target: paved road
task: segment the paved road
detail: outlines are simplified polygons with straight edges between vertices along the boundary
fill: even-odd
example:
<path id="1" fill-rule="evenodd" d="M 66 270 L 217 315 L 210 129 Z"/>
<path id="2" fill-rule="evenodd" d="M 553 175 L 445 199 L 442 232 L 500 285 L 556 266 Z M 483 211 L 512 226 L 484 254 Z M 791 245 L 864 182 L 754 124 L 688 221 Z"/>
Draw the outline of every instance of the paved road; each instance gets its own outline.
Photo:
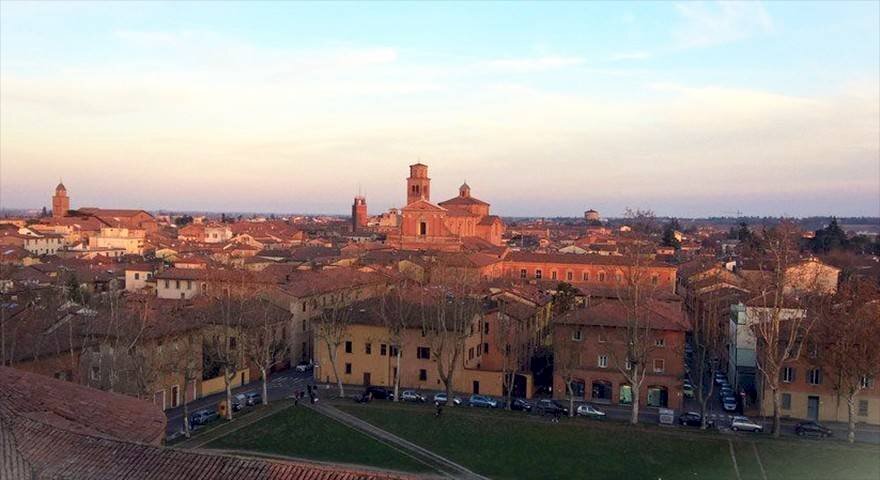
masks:
<path id="1" fill-rule="evenodd" d="M 311 371 L 305 372 L 296 372 L 294 368 L 271 375 L 268 387 L 269 398 L 270 402 L 284 398 L 299 390 L 305 390 L 308 384 L 313 383 Z M 167 420 L 166 435 L 170 435 L 183 431 L 183 407 L 165 410 Z M 189 403 L 188 410 L 190 414 L 200 409 L 208 407 L 215 408 L 220 401 L 225 399 L 225 392 L 220 392 L 215 394 L 201 398 Z M 262 393 L 262 382 L 258 380 L 233 390 L 233 394 L 252 392 Z"/>

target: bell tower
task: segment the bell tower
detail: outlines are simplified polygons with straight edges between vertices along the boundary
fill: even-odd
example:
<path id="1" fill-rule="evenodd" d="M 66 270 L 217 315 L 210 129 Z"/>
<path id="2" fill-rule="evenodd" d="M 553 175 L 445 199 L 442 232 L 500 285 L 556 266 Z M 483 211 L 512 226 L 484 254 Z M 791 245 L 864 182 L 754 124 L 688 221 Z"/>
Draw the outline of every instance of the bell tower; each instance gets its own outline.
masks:
<path id="1" fill-rule="evenodd" d="M 368 215 L 367 214 L 367 206 L 365 196 L 359 195 L 354 198 L 354 201 L 352 207 L 352 232 L 355 233 L 361 231 L 367 224 Z"/>
<path id="2" fill-rule="evenodd" d="M 67 195 L 66 188 L 60 181 L 55 190 L 55 194 L 52 198 L 52 209 L 53 217 L 60 218 L 65 216 L 70 208 L 70 200 Z"/>
<path id="3" fill-rule="evenodd" d="M 427 165 L 418 163 L 410 166 L 410 175 L 407 179 L 407 205 L 422 199 L 430 202 L 430 179 L 427 175 Z"/>

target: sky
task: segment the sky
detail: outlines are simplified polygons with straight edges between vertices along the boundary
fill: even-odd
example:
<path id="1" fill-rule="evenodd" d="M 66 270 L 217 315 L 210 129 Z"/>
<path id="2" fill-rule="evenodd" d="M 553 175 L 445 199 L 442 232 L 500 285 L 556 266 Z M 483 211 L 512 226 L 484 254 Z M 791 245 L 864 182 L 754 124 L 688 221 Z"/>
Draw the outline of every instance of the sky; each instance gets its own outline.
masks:
<path id="1" fill-rule="evenodd" d="M 492 213 L 508 216 L 580 216 L 588 207 L 618 217 L 626 207 L 650 208 L 660 215 L 689 217 L 716 215 L 880 215 L 880 2 L 633 2 L 491 3 L 107 2 L 92 3 L 0 1 L 0 208 L 38 208 L 47 204 L 60 177 L 66 185 L 73 208 L 88 206 L 177 210 L 347 213 L 358 190 L 365 194 L 371 215 L 404 204 L 408 164 L 428 163 L 435 203 L 454 196 L 465 179 L 475 196 L 492 204 Z"/>

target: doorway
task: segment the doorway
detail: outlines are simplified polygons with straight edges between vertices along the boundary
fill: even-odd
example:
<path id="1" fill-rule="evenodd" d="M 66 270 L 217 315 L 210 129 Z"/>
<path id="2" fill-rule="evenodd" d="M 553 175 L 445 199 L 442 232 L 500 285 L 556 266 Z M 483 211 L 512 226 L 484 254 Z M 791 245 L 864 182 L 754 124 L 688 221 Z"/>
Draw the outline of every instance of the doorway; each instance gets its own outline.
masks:
<path id="1" fill-rule="evenodd" d="M 472 389 L 473 389 L 472 393 L 475 394 L 479 394 L 480 392 L 480 385 L 479 381 L 476 381 L 476 380 L 472 382 Z"/>
<path id="2" fill-rule="evenodd" d="M 371 384 L 371 374 L 368 372 L 364 372 L 363 375 L 363 385 L 366 386 L 370 386 Z"/>
<path id="3" fill-rule="evenodd" d="M 814 421 L 818 421 L 819 417 L 819 396 L 809 396 L 807 404 L 807 414 L 808 418 Z"/>

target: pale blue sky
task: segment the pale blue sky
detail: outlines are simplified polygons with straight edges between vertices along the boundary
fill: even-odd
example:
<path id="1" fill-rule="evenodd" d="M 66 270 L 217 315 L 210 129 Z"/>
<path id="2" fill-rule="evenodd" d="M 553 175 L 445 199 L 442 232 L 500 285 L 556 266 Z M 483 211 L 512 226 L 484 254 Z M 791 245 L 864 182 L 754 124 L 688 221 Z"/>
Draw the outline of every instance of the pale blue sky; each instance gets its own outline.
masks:
<path id="1" fill-rule="evenodd" d="M 304 3 L 166 2 L 24 3 L 3 1 L 0 5 L 0 197 L 3 207 L 38 207 L 46 204 L 58 177 L 63 177 L 76 206 L 317 212 L 346 212 L 360 183 L 372 213 L 402 204 L 407 165 L 420 159 L 431 167 L 436 202 L 454 195 L 463 178 L 500 215 L 578 215 L 588 207 L 616 216 L 627 206 L 651 207 L 660 214 L 690 216 L 726 213 L 880 215 L 880 8 L 878 2 L 484 3 Z"/>

